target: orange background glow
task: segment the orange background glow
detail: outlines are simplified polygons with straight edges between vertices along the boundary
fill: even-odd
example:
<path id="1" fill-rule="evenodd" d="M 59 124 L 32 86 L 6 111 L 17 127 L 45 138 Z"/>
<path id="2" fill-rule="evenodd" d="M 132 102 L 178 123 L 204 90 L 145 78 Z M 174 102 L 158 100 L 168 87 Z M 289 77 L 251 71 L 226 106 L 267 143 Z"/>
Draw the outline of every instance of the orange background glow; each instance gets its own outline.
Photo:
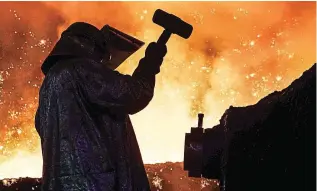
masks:
<path id="1" fill-rule="evenodd" d="M 276 90 L 280 90 L 286 87 L 297 78 L 316 61 L 316 2 L 137 2 L 0 2 L 0 21 L 0 178 L 6 178 L 26 176 L 41 177 L 42 162 L 39 138 L 34 127 L 34 115 L 37 105 L 39 87 L 43 77 L 40 71 L 41 62 L 46 57 L 61 33 L 72 22 L 85 21 L 100 27 L 107 24 L 134 36 L 147 43 L 157 40 L 163 29 L 152 22 L 152 17 L 155 10 L 159 8 L 176 15 L 193 25 L 194 29 L 192 36 L 187 40 L 173 35 L 168 44 L 168 51 L 161 72 L 158 76 L 154 99 L 147 108 L 132 117 L 134 126 L 145 163 L 152 163 L 183 160 L 183 148 L 185 132 L 189 132 L 191 126 L 196 126 L 196 118 L 198 111 L 206 114 L 204 128 L 215 126 L 225 110 L 230 106 L 243 106 L 254 104 L 263 97 Z M 119 71 L 130 74 L 144 54 L 145 46 L 120 66 Z"/>

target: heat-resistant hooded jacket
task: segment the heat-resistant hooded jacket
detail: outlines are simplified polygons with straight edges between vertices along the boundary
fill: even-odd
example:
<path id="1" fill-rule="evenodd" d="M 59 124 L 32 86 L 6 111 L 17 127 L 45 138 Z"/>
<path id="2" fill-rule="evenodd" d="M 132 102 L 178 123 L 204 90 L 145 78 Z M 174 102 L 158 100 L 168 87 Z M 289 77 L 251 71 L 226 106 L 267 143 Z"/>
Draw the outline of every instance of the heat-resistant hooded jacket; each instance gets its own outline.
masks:
<path id="1" fill-rule="evenodd" d="M 140 111 L 147 106 L 153 96 L 155 81 L 155 76 L 159 71 L 159 67 L 167 50 L 162 49 L 163 55 L 159 56 L 149 53 L 140 61 L 139 65 L 132 75 L 123 75 L 106 67 L 91 56 L 82 55 L 58 56 L 41 66 L 45 77 L 39 92 L 39 104 L 35 120 L 35 125 L 41 139 L 43 162 L 42 190 L 47 190 L 61 191 L 148 191 L 150 188 L 137 141 L 129 116 Z M 65 49 L 67 43 L 62 43 Z"/>

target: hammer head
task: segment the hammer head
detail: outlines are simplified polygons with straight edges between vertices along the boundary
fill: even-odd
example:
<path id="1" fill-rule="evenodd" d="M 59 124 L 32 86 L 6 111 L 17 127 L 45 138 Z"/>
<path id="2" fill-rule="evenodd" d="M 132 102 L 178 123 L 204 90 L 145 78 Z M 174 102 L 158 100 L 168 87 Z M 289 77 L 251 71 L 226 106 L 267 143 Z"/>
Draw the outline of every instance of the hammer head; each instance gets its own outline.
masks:
<path id="1" fill-rule="evenodd" d="M 186 39 L 189 38 L 193 30 L 193 27 L 189 24 L 181 20 L 180 18 L 166 12 L 162 10 L 159 9 L 155 11 L 153 18 L 153 22 L 161 26 L 171 33 L 176 34 Z"/>

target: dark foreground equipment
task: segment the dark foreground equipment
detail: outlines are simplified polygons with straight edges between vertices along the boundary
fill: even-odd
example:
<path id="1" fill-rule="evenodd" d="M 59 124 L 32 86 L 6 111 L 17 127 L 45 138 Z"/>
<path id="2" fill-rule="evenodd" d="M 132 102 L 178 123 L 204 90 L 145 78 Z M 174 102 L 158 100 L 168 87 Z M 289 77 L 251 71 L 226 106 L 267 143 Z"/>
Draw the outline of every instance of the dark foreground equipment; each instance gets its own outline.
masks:
<path id="1" fill-rule="evenodd" d="M 203 138 L 204 130 L 202 126 L 203 124 L 203 120 L 204 114 L 198 114 L 198 126 L 197 128 L 193 127 L 191 129 L 191 133 L 186 133 L 185 138 L 185 143 L 184 158 L 187 160 L 184 160 L 184 170 L 188 171 L 190 177 L 201 177 L 202 166 L 203 148 Z"/>
<path id="2" fill-rule="evenodd" d="M 187 39 L 191 36 L 193 29 L 193 27 L 189 24 L 183 21 L 178 17 L 174 15 L 168 13 L 162 10 L 158 9 L 159 10 L 156 10 L 153 16 L 153 22 L 161 26 L 165 29 L 159 38 L 157 42 L 160 43 L 166 44 L 172 34 L 176 34 L 183 38 Z"/>
<path id="3" fill-rule="evenodd" d="M 275 92 L 260 100 L 257 104 L 245 107 L 229 107 L 220 120 L 220 124 L 210 128 L 203 129 L 201 124 L 196 128 L 192 128 L 190 133 L 185 134 L 185 144 L 184 169 L 188 171 L 190 176 L 207 178 L 220 180 L 220 189 L 223 191 L 278 191 L 282 190 L 293 191 L 305 191 L 316 190 L 316 106 L 316 64 L 298 79 L 293 82 L 289 87 L 279 92 Z M 200 124 L 202 123 L 201 114 L 200 115 Z"/>

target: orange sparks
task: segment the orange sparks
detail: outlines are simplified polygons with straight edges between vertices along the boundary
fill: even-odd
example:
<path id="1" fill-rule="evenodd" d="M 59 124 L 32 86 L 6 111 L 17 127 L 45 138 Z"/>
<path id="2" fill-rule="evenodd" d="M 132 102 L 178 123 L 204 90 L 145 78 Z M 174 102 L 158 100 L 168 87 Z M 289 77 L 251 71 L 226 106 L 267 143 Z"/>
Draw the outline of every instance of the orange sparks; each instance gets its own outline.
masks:
<path id="1" fill-rule="evenodd" d="M 38 93 L 43 77 L 40 71 L 40 65 L 51 49 L 61 33 L 70 23 L 77 21 L 86 21 L 100 27 L 107 23 L 148 43 L 157 40 L 163 29 L 152 22 L 153 13 L 158 8 L 174 14 L 193 25 L 194 29 L 193 34 L 187 41 L 173 35 L 168 44 L 168 52 L 158 78 L 154 99 L 144 111 L 132 116 L 132 119 L 145 163 L 151 163 L 183 160 L 183 148 L 185 132 L 189 132 L 191 126 L 196 126 L 196 116 L 198 112 L 204 112 L 206 117 L 205 127 L 211 127 L 217 124 L 224 111 L 231 105 L 242 106 L 253 104 L 273 91 L 284 88 L 316 62 L 316 2 L 139 2 L 0 2 L 0 10 L 2 14 L 0 21 L 0 170 L 0 178 L 7 178 L 25 176 L 41 177 L 42 163 L 40 141 L 34 126 L 34 115 L 36 110 Z M 144 53 L 145 46 L 122 65 L 119 69 L 122 73 L 131 73 Z M 155 184 L 161 184 L 158 178 Z"/>

